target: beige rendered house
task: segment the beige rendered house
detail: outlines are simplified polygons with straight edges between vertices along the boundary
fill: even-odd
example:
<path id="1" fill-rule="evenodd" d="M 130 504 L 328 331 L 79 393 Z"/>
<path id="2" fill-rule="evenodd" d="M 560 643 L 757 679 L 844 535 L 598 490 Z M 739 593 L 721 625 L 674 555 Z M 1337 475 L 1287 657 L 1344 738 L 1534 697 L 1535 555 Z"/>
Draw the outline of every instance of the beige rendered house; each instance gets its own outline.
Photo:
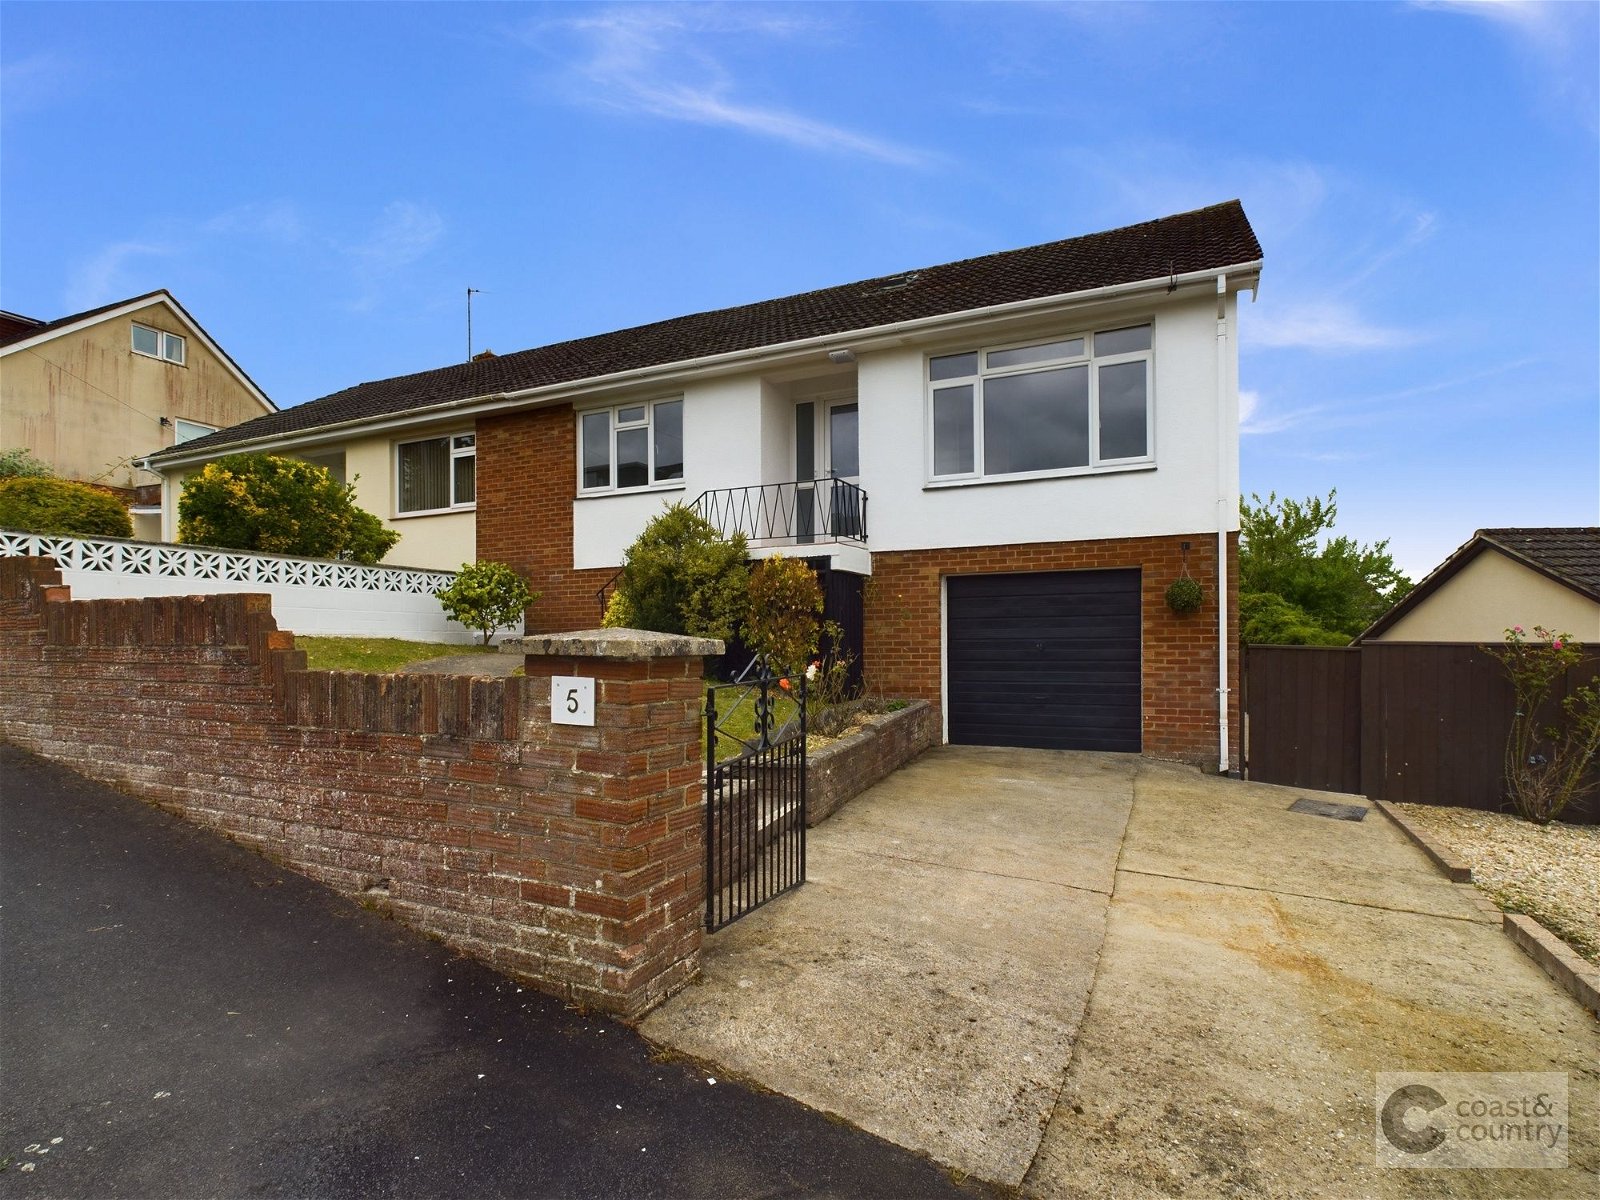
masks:
<path id="1" fill-rule="evenodd" d="M 161 534 L 159 478 L 138 465 L 148 454 L 278 410 L 275 405 L 168 292 L 161 290 L 48 322 L 7 312 L 0 314 L 0 448 L 25 448 L 52 466 L 59 476 L 117 490 L 130 505 L 136 538 L 159 541 Z"/>
<path id="2" fill-rule="evenodd" d="M 1405 598 L 1361 635 L 1363 642 L 1448 642 L 1498 644 L 1508 628 L 1519 625 L 1530 632 L 1538 625 L 1587 643 L 1600 643 L 1600 527 L 1504 528 L 1482 529 L 1416 586 Z"/>

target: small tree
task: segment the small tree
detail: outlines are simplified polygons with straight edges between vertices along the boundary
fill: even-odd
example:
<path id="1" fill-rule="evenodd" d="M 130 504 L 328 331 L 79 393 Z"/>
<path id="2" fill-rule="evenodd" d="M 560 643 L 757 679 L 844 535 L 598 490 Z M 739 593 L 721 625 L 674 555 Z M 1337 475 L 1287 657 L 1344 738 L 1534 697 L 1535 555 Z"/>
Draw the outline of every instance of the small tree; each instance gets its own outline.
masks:
<path id="1" fill-rule="evenodd" d="M 817 654 L 822 628 L 823 594 L 816 575 L 804 562 L 775 554 L 759 562 L 749 574 L 748 607 L 744 623 L 744 639 L 748 647 L 763 658 L 777 674 L 789 674 L 805 669 Z"/>
<path id="2" fill-rule="evenodd" d="M 121 501 L 107 493 L 77 482 L 37 476 L 20 476 L 0 481 L 0 528 L 40 534 L 131 538 L 133 532 L 131 518 Z"/>
<path id="3" fill-rule="evenodd" d="M 325 468 L 296 459 L 264 454 L 240 454 L 223 457 L 184 482 L 179 504 L 178 542 L 322 558 L 347 557 L 366 565 L 380 561 L 399 539 L 399 534 L 354 503 L 354 486 L 336 481 Z"/>
<path id="4" fill-rule="evenodd" d="M 435 593 L 449 618 L 481 632 L 484 645 L 488 645 L 493 632 L 520 619 L 526 609 L 540 597 L 540 593 L 531 592 L 522 578 L 508 565 L 491 561 L 480 561 L 472 564 L 463 564 L 452 583 Z"/>
<path id="5" fill-rule="evenodd" d="M 747 544 L 742 533 L 726 538 L 700 514 L 681 504 L 673 504 L 651 521 L 625 553 L 614 596 L 604 617 L 605 624 L 727 640 L 738 626 L 746 610 Z"/>
<path id="6" fill-rule="evenodd" d="M 17 447 L 0 451 L 0 479 L 23 477 L 54 477 L 54 471 L 50 465 L 25 448 Z"/>
<path id="7" fill-rule="evenodd" d="M 1557 686 L 1583 658 L 1583 647 L 1566 636 L 1535 625 L 1531 640 L 1520 625 L 1507 629 L 1503 646 L 1489 651 L 1502 663 L 1513 686 L 1515 710 L 1505 749 L 1505 778 L 1512 804 L 1521 816 L 1543 826 L 1557 817 L 1569 803 L 1595 790 L 1596 783 L 1590 774 L 1600 745 L 1600 679 L 1576 689 L 1560 703 L 1550 723 L 1540 725 L 1541 711 L 1549 715 L 1548 705 Z"/>

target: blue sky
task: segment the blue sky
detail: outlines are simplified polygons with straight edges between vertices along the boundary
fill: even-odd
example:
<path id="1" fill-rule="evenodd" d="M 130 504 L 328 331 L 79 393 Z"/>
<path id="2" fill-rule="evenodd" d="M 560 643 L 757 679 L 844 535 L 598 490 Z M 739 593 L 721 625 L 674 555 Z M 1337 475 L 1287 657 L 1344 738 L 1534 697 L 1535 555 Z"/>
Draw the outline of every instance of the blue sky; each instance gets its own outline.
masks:
<path id="1" fill-rule="evenodd" d="M 465 356 L 464 288 L 475 287 L 475 347 L 505 351 L 1108 228 L 1238 196 L 1267 248 L 1261 296 L 1242 313 L 1243 490 L 1305 496 L 1339 488 L 1340 531 L 1367 542 L 1387 537 L 1402 567 L 1420 576 L 1480 526 L 1586 524 L 1600 520 L 1600 23 L 1596 4 L 970 5 L 2 4 L 0 16 L 0 307 L 47 319 L 162 286 L 171 290 L 281 406 Z"/>

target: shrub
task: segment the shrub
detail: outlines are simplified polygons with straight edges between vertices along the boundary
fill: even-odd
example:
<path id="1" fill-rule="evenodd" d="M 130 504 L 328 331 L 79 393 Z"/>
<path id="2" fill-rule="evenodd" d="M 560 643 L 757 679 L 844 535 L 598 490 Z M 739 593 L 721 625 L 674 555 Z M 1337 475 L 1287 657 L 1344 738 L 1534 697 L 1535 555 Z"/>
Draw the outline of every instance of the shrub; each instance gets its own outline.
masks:
<path id="1" fill-rule="evenodd" d="M 522 578 L 509 565 L 491 561 L 480 561 L 473 564 L 464 564 L 451 584 L 435 593 L 449 618 L 483 633 L 483 645 L 487 645 L 494 631 L 519 620 L 525 609 L 537 600 L 540 594 L 531 592 Z"/>
<path id="2" fill-rule="evenodd" d="M 26 448 L 17 447 L 0 451 L 0 479 L 6 479 L 22 477 L 54 477 L 54 471 L 50 465 L 37 457 Z"/>
<path id="3" fill-rule="evenodd" d="M 1536 625 L 1531 640 L 1520 625 L 1507 629 L 1503 646 L 1488 651 L 1500 661 L 1512 683 L 1516 705 L 1505 749 L 1505 777 L 1510 799 L 1520 816 L 1543 826 L 1558 816 L 1569 803 L 1595 789 L 1590 775 L 1600 744 L 1600 679 L 1576 688 L 1562 701 L 1550 723 L 1540 725 L 1556 687 L 1583 658 L 1583 647 L 1568 636 Z"/>
<path id="4" fill-rule="evenodd" d="M 116 497 L 81 483 L 37 476 L 21 476 L 0 480 L 0 527 L 24 532 L 57 535 L 132 537 L 132 523 L 126 508 Z"/>
<path id="5" fill-rule="evenodd" d="M 223 457 L 185 481 L 179 503 L 178 542 L 322 558 L 348 558 L 367 565 L 380 561 L 399 539 L 398 533 L 383 526 L 377 517 L 354 504 L 354 486 L 338 482 L 322 467 L 296 459 L 264 454 L 240 454 Z"/>
<path id="6" fill-rule="evenodd" d="M 625 553 L 623 567 L 604 619 L 605 624 L 727 640 L 738 626 L 746 607 L 746 540 L 741 533 L 727 539 L 699 513 L 681 504 L 673 504 L 651 521 Z"/>
<path id="7" fill-rule="evenodd" d="M 759 562 L 749 574 L 747 611 L 744 624 L 744 641 L 751 650 L 764 658 L 775 673 L 788 674 L 801 670 L 816 657 L 822 629 L 820 617 L 824 606 L 823 594 L 816 575 L 805 563 L 776 554 Z"/>

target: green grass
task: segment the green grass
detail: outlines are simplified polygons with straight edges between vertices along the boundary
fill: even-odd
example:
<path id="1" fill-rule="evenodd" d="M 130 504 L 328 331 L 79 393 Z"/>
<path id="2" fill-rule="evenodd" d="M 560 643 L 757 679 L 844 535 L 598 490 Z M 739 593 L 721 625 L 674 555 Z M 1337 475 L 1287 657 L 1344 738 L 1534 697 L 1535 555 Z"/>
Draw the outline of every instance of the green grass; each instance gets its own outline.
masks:
<path id="1" fill-rule="evenodd" d="M 755 708 L 760 690 L 752 685 L 721 687 L 716 696 L 719 729 L 718 733 L 717 756 L 719 761 L 738 755 L 744 748 L 740 740 L 755 741 Z M 772 730 L 775 735 L 791 720 L 797 716 L 798 704 L 786 694 L 775 690 L 777 701 Z"/>
<path id="2" fill-rule="evenodd" d="M 464 654 L 495 653 L 494 647 L 453 643 L 426 643 L 392 638 L 326 637 L 296 636 L 295 646 L 307 653 L 309 668 L 323 670 L 347 670 L 381 673 L 392 672 L 406 665 L 435 658 Z"/>

